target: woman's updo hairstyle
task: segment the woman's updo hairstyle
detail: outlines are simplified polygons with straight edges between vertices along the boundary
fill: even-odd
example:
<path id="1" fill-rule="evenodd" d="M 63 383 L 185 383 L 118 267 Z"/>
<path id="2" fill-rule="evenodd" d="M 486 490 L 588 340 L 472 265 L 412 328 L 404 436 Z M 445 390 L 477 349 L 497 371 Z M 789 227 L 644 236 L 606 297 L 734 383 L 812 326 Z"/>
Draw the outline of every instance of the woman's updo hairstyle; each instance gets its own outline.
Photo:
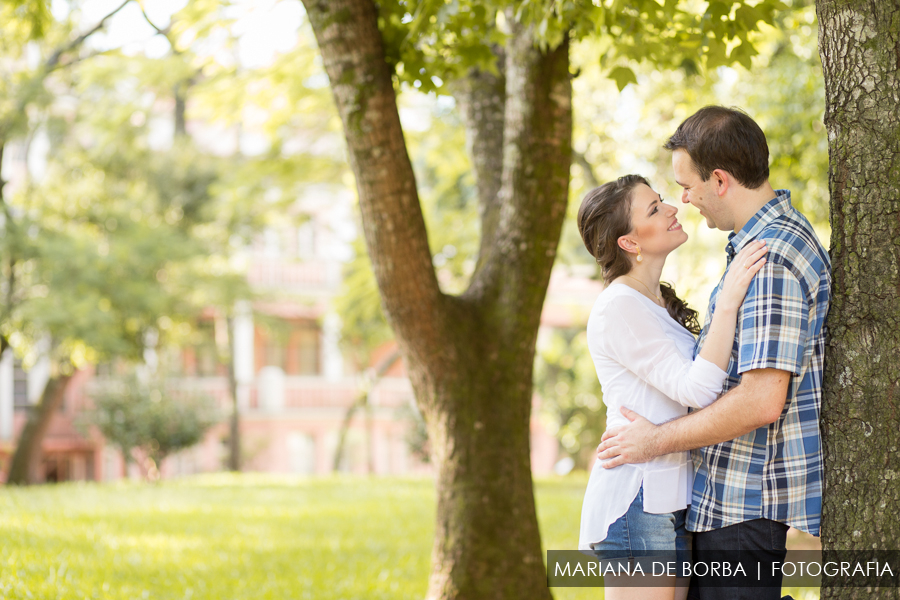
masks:
<path id="1" fill-rule="evenodd" d="M 599 265 L 604 281 L 609 282 L 629 273 L 632 269 L 632 264 L 627 252 L 618 246 L 618 239 L 632 230 L 631 213 L 633 191 L 638 185 L 643 184 L 651 187 L 647 179 L 639 175 L 629 174 L 591 190 L 584 198 L 577 214 L 577 225 L 586 248 Z M 689 308 L 685 302 L 677 297 L 673 288 L 668 284 L 660 282 L 660 290 L 667 310 L 672 318 L 696 335 L 700 333 L 700 328 L 697 318 L 697 312 Z"/>

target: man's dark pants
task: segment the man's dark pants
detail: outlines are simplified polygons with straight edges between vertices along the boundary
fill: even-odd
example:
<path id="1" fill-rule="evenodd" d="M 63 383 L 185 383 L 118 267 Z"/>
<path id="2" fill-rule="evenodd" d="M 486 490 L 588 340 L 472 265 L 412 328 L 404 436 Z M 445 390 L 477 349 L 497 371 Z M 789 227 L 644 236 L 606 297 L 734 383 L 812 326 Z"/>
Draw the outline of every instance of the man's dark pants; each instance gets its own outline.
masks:
<path id="1" fill-rule="evenodd" d="M 694 533 L 693 550 L 694 563 L 703 562 L 708 563 L 714 560 L 727 560 L 740 554 L 745 560 L 779 562 L 783 562 L 786 555 L 786 536 L 789 526 L 766 519 L 757 519 L 710 531 Z M 781 600 L 781 579 L 780 572 L 772 587 L 725 587 L 709 586 L 710 579 L 693 575 L 687 600 Z M 756 567 L 753 573 L 748 573 L 751 579 L 756 579 Z"/>

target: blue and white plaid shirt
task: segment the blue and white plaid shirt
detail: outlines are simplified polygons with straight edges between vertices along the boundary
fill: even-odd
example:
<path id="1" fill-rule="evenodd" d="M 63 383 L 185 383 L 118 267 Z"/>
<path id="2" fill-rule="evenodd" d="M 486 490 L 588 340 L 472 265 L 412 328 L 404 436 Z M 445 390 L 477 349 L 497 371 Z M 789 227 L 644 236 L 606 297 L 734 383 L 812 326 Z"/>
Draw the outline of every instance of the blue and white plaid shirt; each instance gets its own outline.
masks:
<path id="1" fill-rule="evenodd" d="M 752 281 L 738 315 L 738 325 L 723 393 L 739 385 L 742 373 L 753 369 L 772 368 L 792 372 L 785 408 L 777 421 L 736 439 L 692 451 L 695 475 L 687 528 L 695 532 L 708 531 L 759 518 L 781 522 L 815 535 L 819 535 L 823 481 L 823 462 L 819 424 L 822 391 L 826 320 L 831 294 L 830 259 L 806 218 L 792 207 L 788 190 L 778 190 L 775 198 L 762 207 L 740 231 L 729 235 L 727 271 L 735 254 L 750 241 L 764 239 L 768 247 L 767 262 Z M 695 349 L 695 355 L 704 342 L 721 287 L 721 280 L 711 296 L 708 315 Z"/>

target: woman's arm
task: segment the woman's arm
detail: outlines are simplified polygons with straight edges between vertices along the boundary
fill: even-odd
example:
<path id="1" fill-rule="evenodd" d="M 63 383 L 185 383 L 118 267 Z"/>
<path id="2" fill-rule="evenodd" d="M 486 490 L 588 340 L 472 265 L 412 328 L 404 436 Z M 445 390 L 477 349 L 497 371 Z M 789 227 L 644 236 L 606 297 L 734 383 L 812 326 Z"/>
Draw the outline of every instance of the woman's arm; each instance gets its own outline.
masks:
<path id="1" fill-rule="evenodd" d="M 753 241 L 748 244 L 735 256 L 725 276 L 722 290 L 719 295 L 706 337 L 698 355 L 723 370 L 727 370 L 733 346 L 738 312 L 750 283 L 766 261 L 765 256 L 767 249 L 763 241 Z"/>
<path id="2" fill-rule="evenodd" d="M 748 245 L 732 262 L 735 267 L 749 264 L 750 268 L 736 268 L 727 277 L 703 349 L 694 361 L 684 356 L 647 307 L 626 296 L 620 296 L 610 300 L 604 314 L 588 332 L 589 343 L 593 337 L 595 347 L 604 349 L 607 354 L 640 378 L 683 406 L 702 408 L 712 403 L 721 392 L 732 347 L 738 308 L 753 277 L 765 261 L 762 257 L 766 252 L 764 244 L 755 242 Z"/>
<path id="3" fill-rule="evenodd" d="M 721 392 L 727 372 L 701 357 L 691 361 L 689 349 L 686 354 L 676 341 L 676 337 L 667 333 L 659 317 L 648 303 L 638 301 L 630 294 L 619 293 L 608 301 L 602 311 L 593 315 L 588 327 L 588 343 L 592 353 L 604 354 L 645 382 L 676 402 L 688 407 L 701 408 L 713 402 Z M 684 332 L 686 338 L 691 339 L 688 333 Z"/>

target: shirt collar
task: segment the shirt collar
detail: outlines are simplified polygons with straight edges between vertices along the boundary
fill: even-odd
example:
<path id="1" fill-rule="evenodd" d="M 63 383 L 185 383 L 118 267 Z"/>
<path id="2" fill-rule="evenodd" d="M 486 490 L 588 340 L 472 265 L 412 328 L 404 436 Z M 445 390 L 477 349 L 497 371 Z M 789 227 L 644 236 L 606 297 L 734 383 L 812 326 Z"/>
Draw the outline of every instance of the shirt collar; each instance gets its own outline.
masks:
<path id="1" fill-rule="evenodd" d="M 757 211 L 740 231 L 729 233 L 729 240 L 725 248 L 729 263 L 745 244 L 755 239 L 766 226 L 774 220 L 792 210 L 790 190 L 775 190 L 776 196 Z"/>

